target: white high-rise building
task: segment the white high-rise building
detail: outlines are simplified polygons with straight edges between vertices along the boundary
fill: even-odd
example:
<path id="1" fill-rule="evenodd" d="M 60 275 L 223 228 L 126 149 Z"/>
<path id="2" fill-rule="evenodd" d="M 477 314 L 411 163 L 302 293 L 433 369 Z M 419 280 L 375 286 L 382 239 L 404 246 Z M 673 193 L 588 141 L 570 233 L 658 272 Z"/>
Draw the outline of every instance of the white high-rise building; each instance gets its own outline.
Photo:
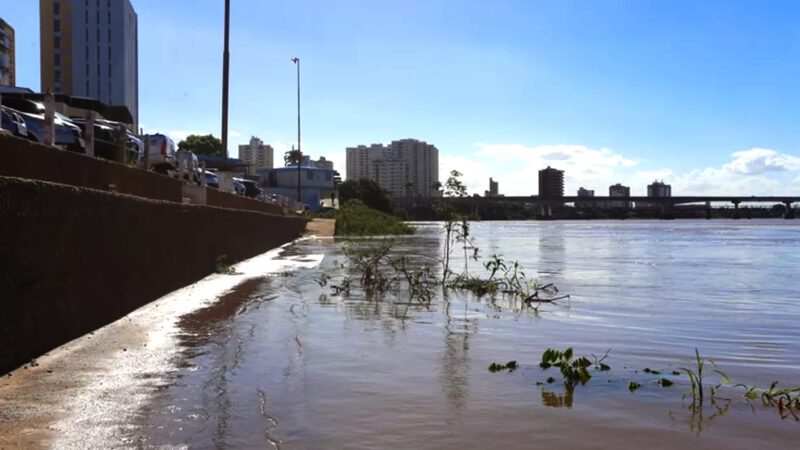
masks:
<path id="1" fill-rule="evenodd" d="M 347 179 L 356 180 L 363 178 L 369 178 L 374 180 L 394 197 L 431 197 L 436 195 L 437 191 L 434 186 L 438 181 L 438 149 L 433 145 L 414 139 L 405 139 L 394 141 L 388 145 L 376 144 L 347 148 L 346 162 L 347 166 Z"/>
<path id="2" fill-rule="evenodd" d="M 138 128 L 138 17 L 129 0 L 40 0 L 40 35 L 41 81 L 42 93 L 51 89 L 57 94 L 94 98 L 109 105 L 127 107 L 132 117 L 134 130 Z"/>
<path id="3" fill-rule="evenodd" d="M 253 135 L 249 144 L 239 145 L 239 158 L 243 160 L 248 166 L 248 174 L 255 174 L 258 169 L 269 168 L 273 168 L 274 160 L 274 151 L 272 147 Z"/>

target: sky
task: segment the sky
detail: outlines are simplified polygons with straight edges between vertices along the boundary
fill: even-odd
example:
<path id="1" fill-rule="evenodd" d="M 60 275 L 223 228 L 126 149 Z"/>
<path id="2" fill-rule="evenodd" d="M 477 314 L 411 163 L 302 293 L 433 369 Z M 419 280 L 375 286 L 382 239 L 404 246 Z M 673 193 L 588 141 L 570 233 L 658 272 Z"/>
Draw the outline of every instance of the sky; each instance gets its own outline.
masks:
<path id="1" fill-rule="evenodd" d="M 500 192 L 509 195 L 536 195 L 538 170 L 548 165 L 565 170 L 567 194 L 582 186 L 607 196 L 608 186 L 618 182 L 631 186 L 632 195 L 645 195 L 647 183 L 657 179 L 673 184 L 673 195 L 745 195 L 796 194 L 800 188 L 800 1 L 663 0 L 413 0 L 395 1 L 373 0 L 231 0 L 231 155 L 254 134 L 275 147 L 277 162 L 296 140 L 296 73 L 290 57 L 301 57 L 302 109 L 302 146 L 304 153 L 333 159 L 337 169 L 345 175 L 345 148 L 412 137 L 438 146 L 441 181 L 453 169 L 461 171 L 471 192 L 483 193 L 491 176 L 500 183 Z M 165 132 L 178 140 L 193 132 L 220 136 L 223 23 L 223 0 L 132 0 L 139 22 L 140 121 L 146 132 Z M 17 84 L 39 90 L 38 0 L 1 0 L 0 16 L 17 29 Z"/>

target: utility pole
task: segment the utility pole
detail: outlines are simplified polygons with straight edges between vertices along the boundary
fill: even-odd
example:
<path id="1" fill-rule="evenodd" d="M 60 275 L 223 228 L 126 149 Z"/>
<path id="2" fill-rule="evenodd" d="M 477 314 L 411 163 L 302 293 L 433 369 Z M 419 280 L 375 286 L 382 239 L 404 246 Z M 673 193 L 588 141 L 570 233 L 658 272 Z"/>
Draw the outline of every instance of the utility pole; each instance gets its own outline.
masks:
<path id="1" fill-rule="evenodd" d="M 296 65 L 297 71 L 297 155 L 297 199 L 298 203 L 302 203 L 301 194 L 301 165 L 302 161 L 301 140 L 301 119 L 300 98 L 301 100 L 300 91 L 300 60 L 298 57 L 294 57 L 290 60 Z"/>
<path id="2" fill-rule="evenodd" d="M 221 138 L 223 150 L 223 155 L 227 164 L 228 154 L 228 114 L 229 92 L 229 54 L 230 14 L 230 0 L 225 0 L 225 13 L 224 36 L 223 72 L 222 112 L 222 123 Z"/>

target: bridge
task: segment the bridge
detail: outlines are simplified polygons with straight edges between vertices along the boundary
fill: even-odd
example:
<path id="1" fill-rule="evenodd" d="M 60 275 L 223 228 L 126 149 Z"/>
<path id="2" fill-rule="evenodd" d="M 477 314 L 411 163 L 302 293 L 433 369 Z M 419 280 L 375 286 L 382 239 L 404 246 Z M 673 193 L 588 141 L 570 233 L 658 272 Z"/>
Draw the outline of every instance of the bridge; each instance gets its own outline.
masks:
<path id="1" fill-rule="evenodd" d="M 601 196 L 587 197 L 572 196 L 554 197 L 526 196 L 483 197 L 476 196 L 460 198 L 449 198 L 445 200 L 460 203 L 468 203 L 474 205 L 478 203 L 493 202 L 511 202 L 532 204 L 542 207 L 542 216 L 548 216 L 552 214 L 551 210 L 552 206 L 558 206 L 568 203 L 608 208 L 612 208 L 616 205 L 623 205 L 627 203 L 633 203 L 640 208 L 659 208 L 666 210 L 677 205 L 705 204 L 708 209 L 712 203 L 730 203 L 737 211 L 741 203 L 753 203 L 784 204 L 786 209 L 786 218 L 795 218 L 795 213 L 792 207 L 792 203 L 800 203 L 800 196 L 689 196 L 655 197 L 640 196 L 620 197 Z"/>

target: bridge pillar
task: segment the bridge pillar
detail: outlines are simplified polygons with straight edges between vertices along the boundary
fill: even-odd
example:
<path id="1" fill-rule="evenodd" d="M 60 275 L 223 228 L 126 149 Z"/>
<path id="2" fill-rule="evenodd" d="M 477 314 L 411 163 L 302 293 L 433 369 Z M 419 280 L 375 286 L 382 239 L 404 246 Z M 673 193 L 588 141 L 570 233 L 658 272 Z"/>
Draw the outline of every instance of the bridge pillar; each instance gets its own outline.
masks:
<path id="1" fill-rule="evenodd" d="M 784 218 L 787 219 L 793 219 L 795 218 L 795 214 L 793 209 L 792 208 L 792 203 L 793 202 L 788 201 L 784 202 L 786 209 L 786 210 Z"/>
<path id="2" fill-rule="evenodd" d="M 732 201 L 734 208 L 733 219 L 739 219 L 740 217 L 739 207 L 740 201 L 736 200 Z"/>
<path id="3" fill-rule="evenodd" d="M 705 203 L 706 209 L 706 219 L 709 220 L 712 218 L 712 212 L 711 205 L 710 201 L 706 201 L 706 205 Z"/>

